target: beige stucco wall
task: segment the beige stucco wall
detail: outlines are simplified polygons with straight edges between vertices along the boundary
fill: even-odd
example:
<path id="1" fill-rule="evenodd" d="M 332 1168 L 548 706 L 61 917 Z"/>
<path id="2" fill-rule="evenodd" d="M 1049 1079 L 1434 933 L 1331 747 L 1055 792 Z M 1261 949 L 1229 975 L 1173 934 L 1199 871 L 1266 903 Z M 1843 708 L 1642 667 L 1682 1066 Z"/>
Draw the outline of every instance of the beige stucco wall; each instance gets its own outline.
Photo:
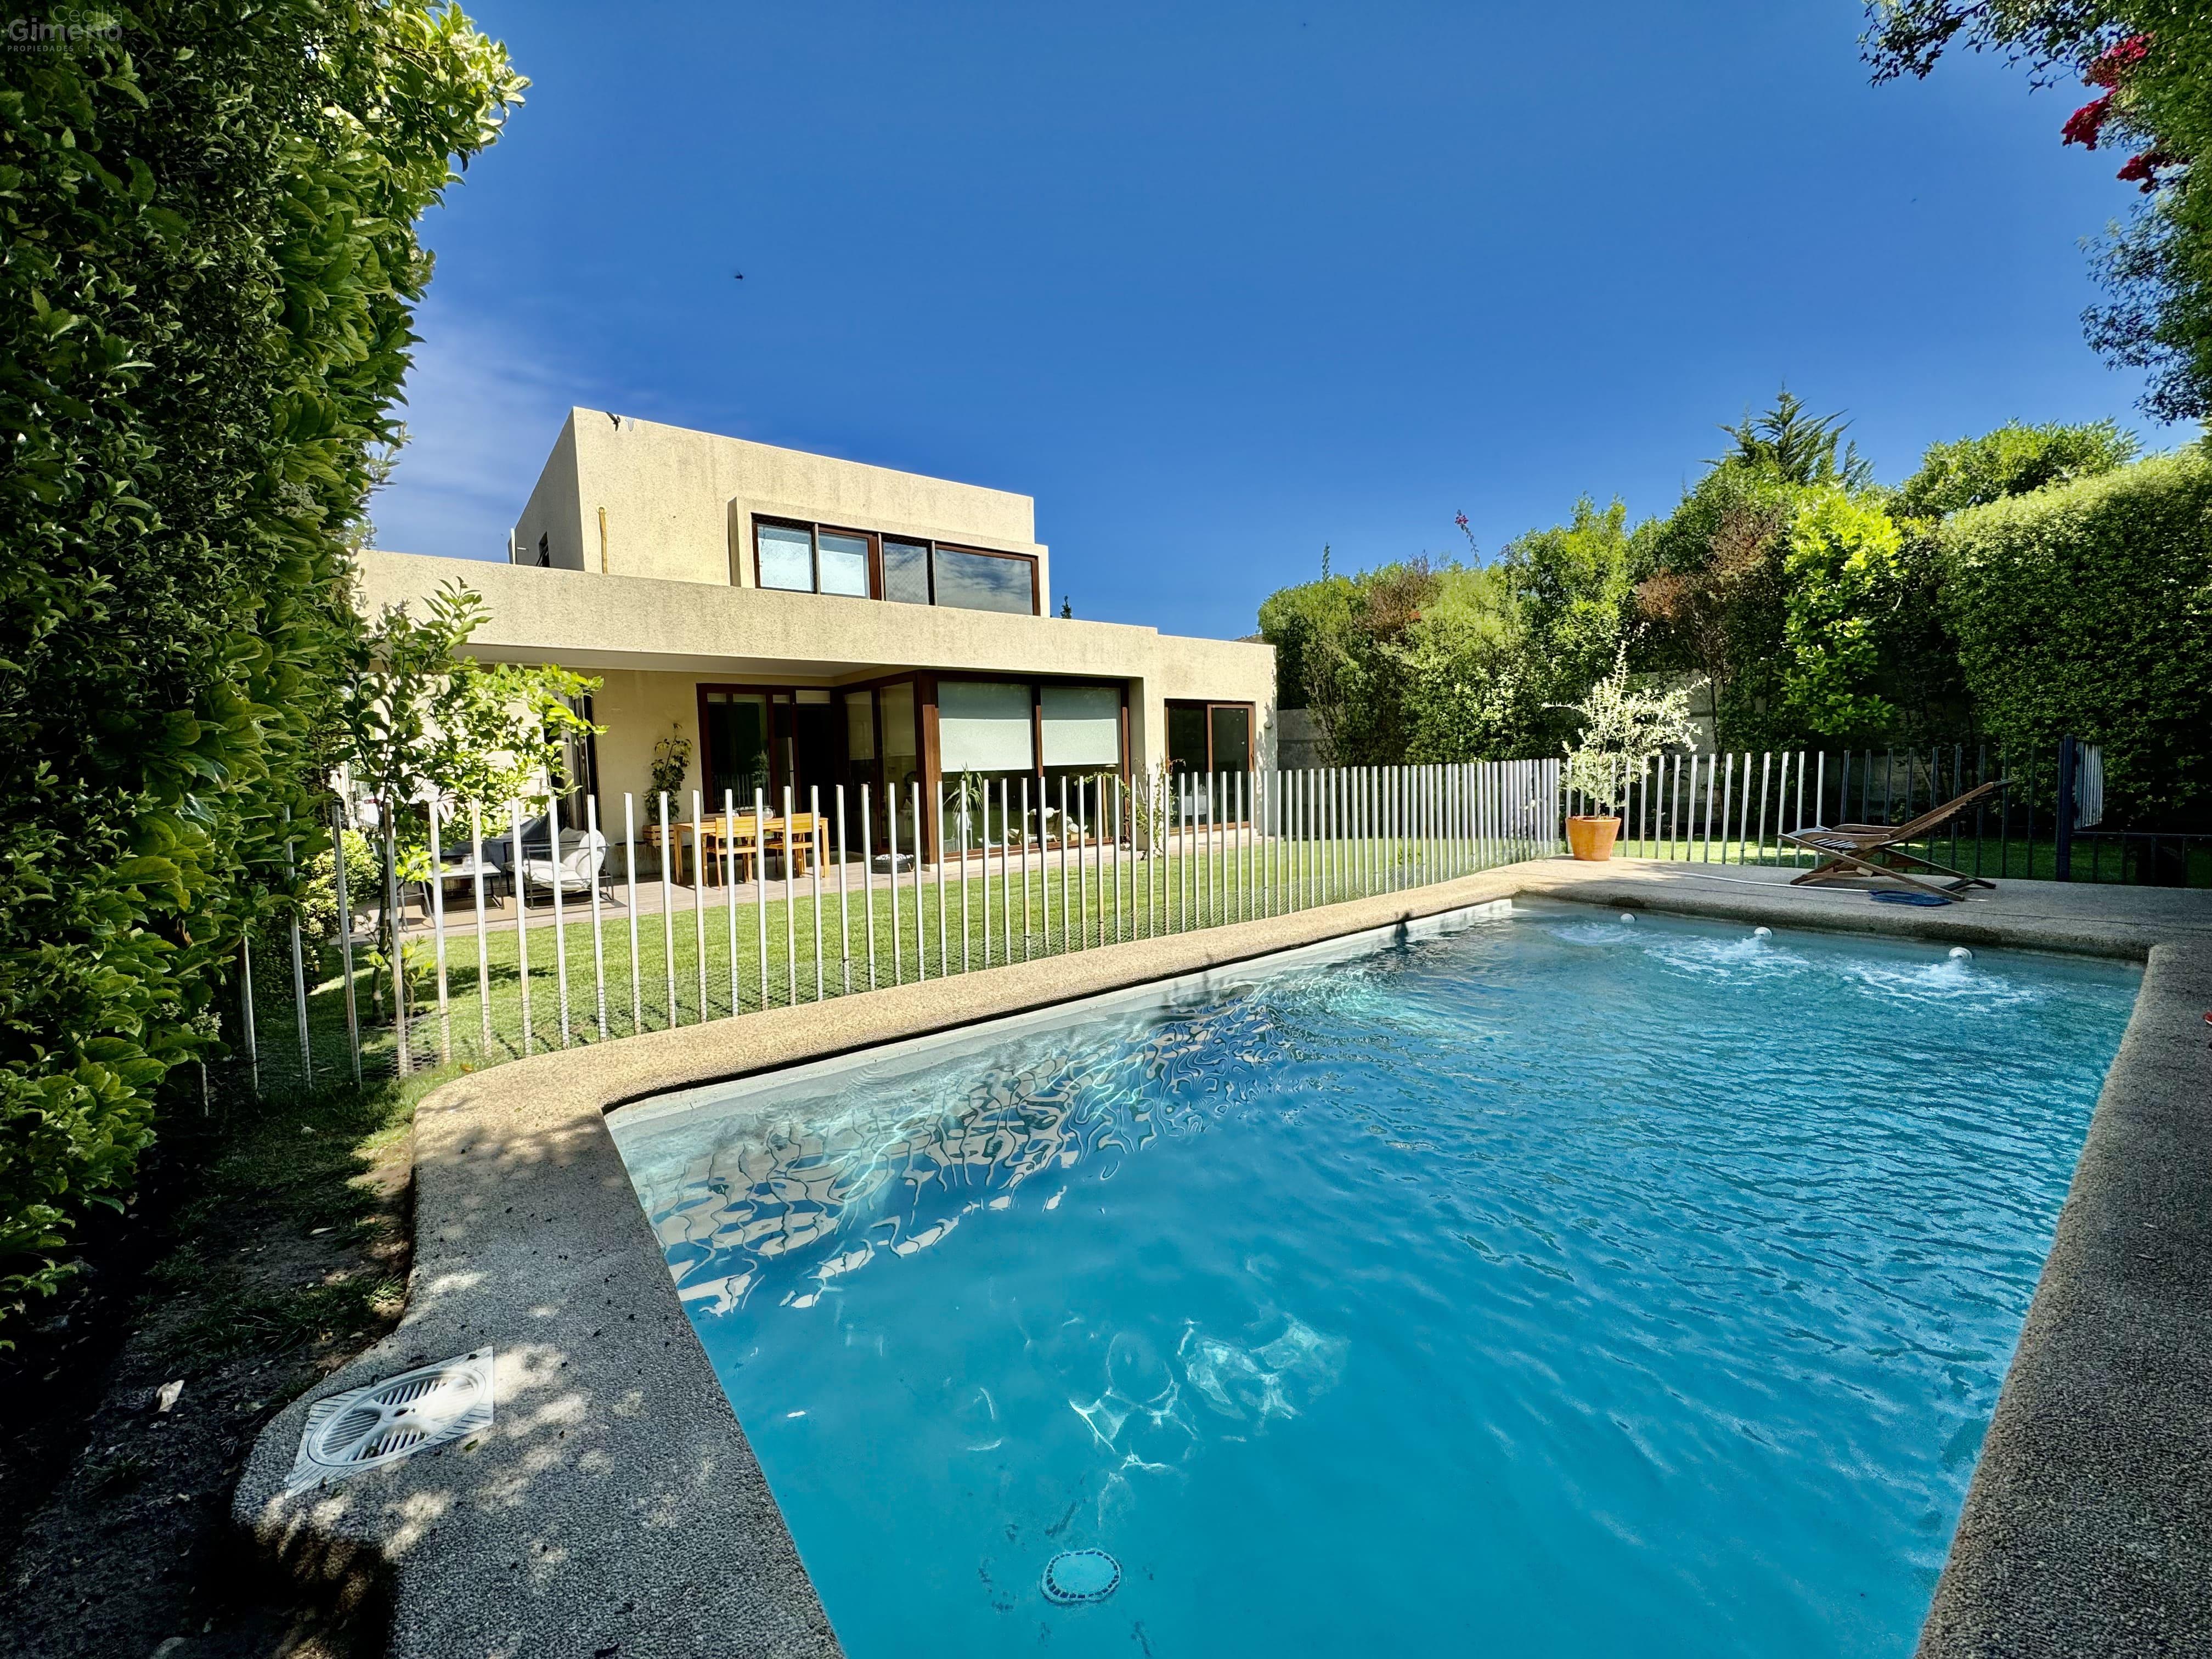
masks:
<path id="1" fill-rule="evenodd" d="M 1275 763 L 1274 653 L 1270 646 L 1164 635 L 1148 627 L 891 604 L 879 601 L 390 553 L 368 553 L 361 562 L 359 600 L 371 614 L 387 603 L 420 601 L 448 580 L 462 580 L 483 597 L 489 614 L 471 643 L 480 659 L 557 664 L 605 679 L 596 710 L 610 735 L 599 748 L 602 781 L 608 790 L 642 789 L 651 742 L 677 720 L 696 742 L 694 686 L 701 680 L 795 686 L 852 684 L 903 670 L 1127 681 L 1130 688 L 1133 763 L 1147 769 L 1164 759 L 1165 702 L 1186 697 L 1254 703 L 1259 764 Z"/>
<path id="2" fill-rule="evenodd" d="M 1034 540 L 1034 503 L 1029 496 L 580 408 L 571 410 L 515 531 L 523 563 L 533 564 L 538 537 L 548 536 L 555 567 L 594 574 L 600 570 L 599 513 L 606 513 L 605 569 L 614 574 L 721 586 L 751 585 L 750 536 L 753 516 L 787 518 L 1034 555 L 1040 561 L 1040 595 L 1051 594 L 1048 550 Z"/>

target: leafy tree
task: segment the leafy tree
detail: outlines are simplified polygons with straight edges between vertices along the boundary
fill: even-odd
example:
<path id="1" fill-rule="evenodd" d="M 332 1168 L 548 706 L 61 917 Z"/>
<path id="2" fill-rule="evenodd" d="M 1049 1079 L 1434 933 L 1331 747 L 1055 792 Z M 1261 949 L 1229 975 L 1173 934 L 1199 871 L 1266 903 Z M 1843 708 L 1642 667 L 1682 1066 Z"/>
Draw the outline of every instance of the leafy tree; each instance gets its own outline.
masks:
<path id="1" fill-rule="evenodd" d="M 1726 746 L 1779 738 L 1780 646 L 1784 617 L 1782 549 L 1802 490 L 1768 469 L 1730 458 L 1714 464 L 1667 519 L 1638 532 L 1635 566 L 1646 573 L 1635 589 L 1637 611 L 1653 629 L 1637 652 L 1643 666 L 1694 672 L 1709 685 L 1719 739 Z"/>
<path id="2" fill-rule="evenodd" d="M 2014 421 L 1981 436 L 1930 445 L 1918 470 L 1899 489 L 1892 507 L 1900 517 L 1939 518 L 1956 511 L 2057 483 L 2108 472 L 2136 459 L 2140 443 L 2110 419 L 2093 423 L 2031 425 Z"/>
<path id="3" fill-rule="evenodd" d="M 416 620 L 404 605 L 388 605 L 365 631 L 360 668 L 350 677 L 342 703 L 346 763 L 355 787 L 371 800 L 393 837 L 395 872 L 402 880 L 428 876 L 428 814 L 437 811 L 441 825 L 464 830 L 475 813 L 495 839 L 501 811 L 558 785 L 566 742 L 596 730 L 574 706 L 600 684 L 553 665 L 482 665 L 465 655 L 468 641 L 486 614 L 480 595 L 450 581 L 425 600 L 423 618 Z M 376 898 L 375 886 L 356 886 L 349 860 L 349 900 L 380 902 L 380 958 L 388 965 L 398 946 L 396 915 Z"/>
<path id="4" fill-rule="evenodd" d="M 1618 806 L 1628 781 L 1643 775 L 1651 759 L 1671 748 L 1695 750 L 1686 689 L 1640 690 L 1631 678 L 1626 641 L 1618 646 L 1613 667 L 1566 709 L 1575 720 L 1574 735 L 1561 746 L 1566 757 L 1564 782 L 1601 811 Z"/>
<path id="5" fill-rule="evenodd" d="M 410 311 L 430 273 L 414 228 L 462 161 L 492 142 L 522 85 L 501 50 L 448 6 L 416 0 L 148 0 L 106 14 L 117 24 L 53 50 L 9 53 L 0 98 L 0 1304 L 52 1287 L 70 1231 L 87 1203 L 113 1203 L 149 1138 L 163 1079 L 207 1046 L 208 1017 L 254 913 L 277 904 L 288 836 L 310 839 L 359 628 L 348 600 L 346 550 L 408 362 Z"/>
<path id="6" fill-rule="evenodd" d="M 1783 685 L 1787 704 L 1814 733 L 1846 735 L 1887 730 L 1896 719 L 1896 708 L 1872 689 L 1882 665 L 1884 636 L 1905 588 L 1899 531 L 1887 514 L 1834 488 L 1800 504 L 1787 535 L 1784 558 L 1786 588 Z"/>
<path id="7" fill-rule="evenodd" d="M 2106 241 L 2101 257 L 2111 301 L 2085 317 L 2090 343 L 2117 362 L 2151 370 L 2143 408 L 2163 420 L 2201 418 L 2212 414 L 2212 173 L 2199 165 L 2212 148 L 2212 12 L 2172 0 L 1873 0 L 1863 46 L 1877 82 L 1929 73 L 1946 52 L 1958 46 L 1996 52 L 2026 66 L 2039 84 L 2078 78 L 2096 94 L 2067 118 L 2058 133 L 2063 143 L 2129 151 L 2115 176 L 2139 188 L 2143 198 L 2130 221 Z"/>
<path id="8" fill-rule="evenodd" d="M 1779 390 L 1775 405 L 1754 419 L 1747 411 L 1736 426 L 1722 428 L 1735 441 L 1735 450 L 1711 465 L 1717 466 L 1734 465 L 1798 487 L 1839 486 L 1850 489 L 1863 489 L 1872 481 L 1871 464 L 1859 456 L 1854 446 L 1843 443 L 1847 424 L 1839 413 L 1821 416 L 1810 416 L 1805 404 L 1784 386 Z"/>

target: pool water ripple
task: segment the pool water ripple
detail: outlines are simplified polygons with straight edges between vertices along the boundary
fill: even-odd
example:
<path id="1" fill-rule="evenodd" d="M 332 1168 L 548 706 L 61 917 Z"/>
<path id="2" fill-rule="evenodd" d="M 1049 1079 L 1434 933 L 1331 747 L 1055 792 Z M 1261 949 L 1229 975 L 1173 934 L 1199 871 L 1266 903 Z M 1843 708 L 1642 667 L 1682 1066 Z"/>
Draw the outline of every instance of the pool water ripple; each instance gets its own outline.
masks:
<path id="1" fill-rule="evenodd" d="M 695 1326 L 761 1457 L 847 1649 L 855 1658 L 1008 1653 L 1280 1655 L 1371 1644 L 1516 1656 L 1909 1654 L 2099 1088 L 2138 983 L 2127 967 L 1850 939 L 1778 935 L 1647 916 L 1630 924 L 1551 908 L 1345 964 L 1279 971 L 1208 1005 L 997 1039 L 926 1066 L 865 1065 L 759 1115 L 716 1105 L 616 1117 L 616 1134 Z M 1103 1602 L 1059 1606 L 1040 1587 L 1058 1552 L 1099 1547 L 1121 1562 L 1123 1579 Z"/>

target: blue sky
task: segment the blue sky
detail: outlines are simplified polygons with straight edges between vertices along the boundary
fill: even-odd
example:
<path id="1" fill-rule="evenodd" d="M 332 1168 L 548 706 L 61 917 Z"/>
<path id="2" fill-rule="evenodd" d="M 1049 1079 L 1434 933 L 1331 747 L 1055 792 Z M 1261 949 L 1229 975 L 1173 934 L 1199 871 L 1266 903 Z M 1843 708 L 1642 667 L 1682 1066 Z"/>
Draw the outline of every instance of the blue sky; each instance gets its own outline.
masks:
<path id="1" fill-rule="evenodd" d="M 1927 444 L 2021 418 L 2136 420 L 2137 375 L 2110 370 L 2082 344 L 2078 315 L 2096 296 L 2080 242 L 2129 205 L 2113 157 L 2059 146 L 2071 89 L 2032 94 L 2015 71 L 1964 57 L 1920 84 L 1869 86 L 1850 0 L 1557 0 L 1556 4 L 805 5 L 629 6 L 488 0 L 469 9 L 535 82 L 504 136 L 425 226 L 438 261 L 405 411 L 414 439 L 373 512 L 383 547 L 496 558 L 568 406 L 582 404 L 1028 493 L 1077 615 L 1224 636 L 1247 633 L 1267 592 L 1316 574 L 1325 542 L 1340 569 L 1464 549 L 1452 519 L 1464 510 L 1483 550 L 1568 514 L 1577 494 L 1623 497 L 1635 516 L 1668 510 L 1729 421 L 1786 382 L 1820 409 L 1843 408 L 1883 478 L 1902 477 Z"/>

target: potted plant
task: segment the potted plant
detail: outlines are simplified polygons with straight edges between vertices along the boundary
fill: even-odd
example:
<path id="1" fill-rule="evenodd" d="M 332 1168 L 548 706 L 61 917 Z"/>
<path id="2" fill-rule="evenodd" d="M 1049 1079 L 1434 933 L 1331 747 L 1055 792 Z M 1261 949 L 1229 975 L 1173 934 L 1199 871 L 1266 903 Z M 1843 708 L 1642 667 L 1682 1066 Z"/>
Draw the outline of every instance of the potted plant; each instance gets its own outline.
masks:
<path id="1" fill-rule="evenodd" d="M 648 774 L 653 799 L 666 793 L 674 801 L 680 799 L 683 783 L 688 773 L 693 746 L 691 740 L 682 734 L 680 723 L 672 723 L 672 733 L 659 739 L 653 750 Z"/>
<path id="2" fill-rule="evenodd" d="M 1618 649 L 1613 671 L 1595 683 L 1581 702 L 1565 706 L 1581 717 L 1577 739 L 1565 746 L 1564 781 L 1571 803 L 1578 795 L 1592 811 L 1567 817 L 1570 850 L 1577 860 L 1601 861 L 1611 858 L 1620 824 L 1618 809 L 1631 780 L 1642 775 L 1651 758 L 1674 745 L 1695 750 L 1687 688 L 1653 692 L 1631 688 L 1624 641 Z"/>

